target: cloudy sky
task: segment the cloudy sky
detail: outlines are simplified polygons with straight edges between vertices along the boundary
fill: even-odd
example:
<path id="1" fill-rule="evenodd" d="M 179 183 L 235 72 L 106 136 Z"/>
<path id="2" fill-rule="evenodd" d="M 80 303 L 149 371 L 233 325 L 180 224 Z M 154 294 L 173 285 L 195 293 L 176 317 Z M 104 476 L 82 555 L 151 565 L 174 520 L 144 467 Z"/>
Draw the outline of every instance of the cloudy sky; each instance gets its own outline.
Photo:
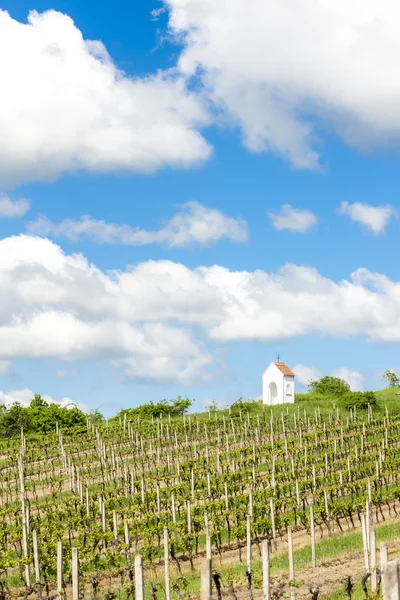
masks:
<path id="1" fill-rule="evenodd" d="M 299 389 L 314 377 L 331 373 L 348 379 L 354 389 L 378 389 L 384 369 L 400 369 L 399 196 L 400 128 L 400 5 L 393 0 L 218 0 L 163 0 L 155 2 L 37 0 L 34 9 L 28 0 L 2 0 L 0 14 L 0 401 L 27 403 L 32 392 L 66 403 L 72 400 L 110 415 L 120 408 L 182 394 L 195 399 L 198 410 L 214 398 L 221 404 L 261 395 L 261 373 L 277 354 L 296 372 Z"/>

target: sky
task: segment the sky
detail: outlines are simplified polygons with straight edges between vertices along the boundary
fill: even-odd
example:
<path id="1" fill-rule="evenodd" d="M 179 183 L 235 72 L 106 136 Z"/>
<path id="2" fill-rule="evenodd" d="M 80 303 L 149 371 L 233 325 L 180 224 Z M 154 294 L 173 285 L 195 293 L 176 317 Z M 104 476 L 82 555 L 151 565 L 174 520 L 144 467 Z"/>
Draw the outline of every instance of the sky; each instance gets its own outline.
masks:
<path id="1" fill-rule="evenodd" d="M 0 402 L 28 404 L 35 392 L 61 404 L 73 401 L 86 410 L 99 409 L 107 416 L 144 402 L 187 396 L 194 400 L 194 410 L 202 410 L 213 400 L 224 407 L 238 398 L 259 398 L 262 372 L 278 356 L 295 371 L 297 391 L 305 391 L 308 381 L 327 374 L 342 377 L 356 390 L 381 389 L 386 369 L 400 372 L 399 193 L 400 135 L 400 5 L 392 0 L 250 0 L 165 0 L 154 2 L 51 0 L 2 0 L 0 10 Z"/>

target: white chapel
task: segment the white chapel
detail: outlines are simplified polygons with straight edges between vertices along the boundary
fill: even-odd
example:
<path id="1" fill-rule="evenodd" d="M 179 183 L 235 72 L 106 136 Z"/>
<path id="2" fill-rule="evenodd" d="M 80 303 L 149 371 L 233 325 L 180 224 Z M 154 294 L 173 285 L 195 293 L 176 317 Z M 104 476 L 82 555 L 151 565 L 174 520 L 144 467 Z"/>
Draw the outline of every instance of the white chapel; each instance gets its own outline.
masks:
<path id="1" fill-rule="evenodd" d="M 283 362 L 271 362 L 262 375 L 262 393 L 263 403 L 270 406 L 287 403 L 294 403 L 295 379 L 295 375 L 287 365 Z"/>

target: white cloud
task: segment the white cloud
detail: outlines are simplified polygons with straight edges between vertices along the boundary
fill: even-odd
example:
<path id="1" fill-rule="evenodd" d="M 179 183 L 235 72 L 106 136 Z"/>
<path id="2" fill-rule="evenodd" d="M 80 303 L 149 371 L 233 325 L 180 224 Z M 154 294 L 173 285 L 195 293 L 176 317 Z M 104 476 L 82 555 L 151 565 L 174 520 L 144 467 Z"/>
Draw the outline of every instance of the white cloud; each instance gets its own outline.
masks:
<path id="1" fill-rule="evenodd" d="M 342 368 L 336 370 L 332 372 L 332 376 L 340 378 L 344 380 L 349 384 L 352 391 L 361 391 L 365 388 L 363 388 L 364 377 L 360 372 L 346 368 Z"/>
<path id="2" fill-rule="evenodd" d="M 316 367 L 312 367 L 306 366 L 300 363 L 295 366 L 291 369 L 295 374 L 296 383 L 300 383 L 302 385 L 307 387 L 311 380 L 318 380 L 322 376 L 320 371 Z"/>
<path id="3" fill-rule="evenodd" d="M 293 208 L 290 204 L 284 204 L 281 208 L 279 212 L 269 212 L 268 215 L 275 229 L 279 230 L 283 230 L 285 229 L 296 232 L 308 232 L 317 222 L 317 218 L 315 214 L 309 210 Z"/>
<path id="4" fill-rule="evenodd" d="M 192 243 L 209 244 L 222 239 L 228 239 L 234 242 L 246 242 L 248 235 L 247 225 L 243 219 L 235 219 L 227 216 L 218 210 L 208 208 L 193 200 L 181 206 L 179 212 L 167 222 L 163 228 L 153 231 L 149 231 L 127 225 L 118 225 L 84 216 L 78 222 L 67 218 L 57 225 L 45 217 L 40 217 L 36 220 L 28 224 L 28 231 L 33 234 L 65 237 L 72 241 L 76 241 L 85 238 L 98 243 L 132 245 L 142 245 L 154 243 L 164 243 L 171 247 L 183 247 Z"/>
<path id="5" fill-rule="evenodd" d="M 395 213 L 394 209 L 391 205 L 381 206 L 373 206 L 358 202 L 351 204 L 347 202 L 342 202 L 338 210 L 339 214 L 345 214 L 349 216 L 352 221 L 360 222 L 372 232 L 378 235 L 383 233 L 391 218 Z"/>
<path id="6" fill-rule="evenodd" d="M 316 0 L 308 3 L 301 0 L 276 1 L 254 0 L 247 2 L 240 0 L 163 0 L 170 10 L 170 28 L 184 45 L 179 62 L 180 68 L 189 75 L 196 74 L 202 79 L 204 89 L 221 111 L 223 118 L 227 116 L 241 128 L 246 146 L 255 151 L 269 150 L 285 157 L 298 168 L 314 168 L 318 161 L 316 130 L 335 131 L 345 142 L 361 148 L 398 143 L 400 136 L 400 76 L 398 66 L 400 47 L 400 4 L 392 0 Z"/>
<path id="7" fill-rule="evenodd" d="M 7 407 L 11 406 L 15 402 L 19 402 L 23 407 L 28 407 L 34 397 L 35 393 L 31 390 L 27 388 L 17 390 L 10 390 L 6 392 L 0 390 L 0 403 L 6 405 Z M 63 407 L 73 406 L 75 405 L 83 411 L 87 413 L 90 412 L 86 404 L 79 402 L 75 402 L 67 397 L 63 397 L 60 401 L 54 400 L 50 395 L 41 394 L 42 398 L 49 403 L 53 403 Z"/>
<path id="8" fill-rule="evenodd" d="M 360 336 L 369 341 L 400 343 L 400 284 L 380 274 L 359 268 L 346 280 L 336 282 L 324 277 L 313 268 L 286 264 L 276 272 L 254 271 L 233 271 L 217 265 L 192 269 L 171 261 L 147 261 L 120 271 L 103 272 L 80 254 L 66 254 L 53 242 L 37 237 L 23 235 L 2 239 L 0 245 L 0 360 L 51 357 L 66 361 L 104 359 L 118 365 L 125 375 L 142 380 L 188 383 L 208 381 L 214 365 L 213 346 L 227 341 L 254 340 L 269 342 L 310 334 L 318 334 L 340 338 Z"/>
<path id="9" fill-rule="evenodd" d="M 150 172 L 165 166 L 187 167 L 205 160 L 210 154 L 210 147 L 195 128 L 209 121 L 206 113 L 197 97 L 186 88 L 185 81 L 175 69 L 141 78 L 130 78 L 118 70 L 101 42 L 84 39 L 70 17 L 52 10 L 39 14 L 35 11 L 30 12 L 26 23 L 17 22 L 5 11 L 0 10 L 0 54 L 8 58 L 0 62 L 0 78 L 2 82 L 0 117 L 0 187 L 11 187 L 28 181 L 51 180 L 67 172 L 83 169 L 93 172 L 128 170 Z"/>
<path id="10" fill-rule="evenodd" d="M 340 378 L 346 381 L 350 386 L 352 391 L 359 391 L 363 390 L 363 385 L 364 377 L 360 372 L 343 367 L 335 370 L 331 373 L 331 376 Z M 323 375 L 318 368 L 311 366 L 306 366 L 300 363 L 292 368 L 296 376 L 296 381 L 307 388 L 310 381 L 320 379 Z"/>
<path id="11" fill-rule="evenodd" d="M 25 199 L 12 200 L 10 197 L 3 193 L 0 193 L 0 217 L 7 218 L 16 218 L 24 216 L 28 211 L 30 207 L 29 201 Z"/>

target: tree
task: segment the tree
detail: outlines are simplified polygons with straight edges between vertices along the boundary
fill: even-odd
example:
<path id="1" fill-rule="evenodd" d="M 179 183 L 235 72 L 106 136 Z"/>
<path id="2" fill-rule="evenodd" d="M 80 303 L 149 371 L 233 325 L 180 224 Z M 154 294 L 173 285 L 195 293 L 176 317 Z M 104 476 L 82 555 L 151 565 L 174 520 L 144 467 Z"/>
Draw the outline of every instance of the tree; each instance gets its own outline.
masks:
<path id="1" fill-rule="evenodd" d="M 395 372 L 388 370 L 386 370 L 383 376 L 383 379 L 386 380 L 390 387 L 396 387 L 400 385 L 400 380 L 398 376 L 397 376 Z"/>
<path id="2" fill-rule="evenodd" d="M 326 376 L 315 381 L 311 380 L 308 386 L 309 391 L 318 394 L 323 395 L 327 395 L 340 396 L 350 391 L 350 385 L 344 380 L 340 378 L 331 376 Z"/>

